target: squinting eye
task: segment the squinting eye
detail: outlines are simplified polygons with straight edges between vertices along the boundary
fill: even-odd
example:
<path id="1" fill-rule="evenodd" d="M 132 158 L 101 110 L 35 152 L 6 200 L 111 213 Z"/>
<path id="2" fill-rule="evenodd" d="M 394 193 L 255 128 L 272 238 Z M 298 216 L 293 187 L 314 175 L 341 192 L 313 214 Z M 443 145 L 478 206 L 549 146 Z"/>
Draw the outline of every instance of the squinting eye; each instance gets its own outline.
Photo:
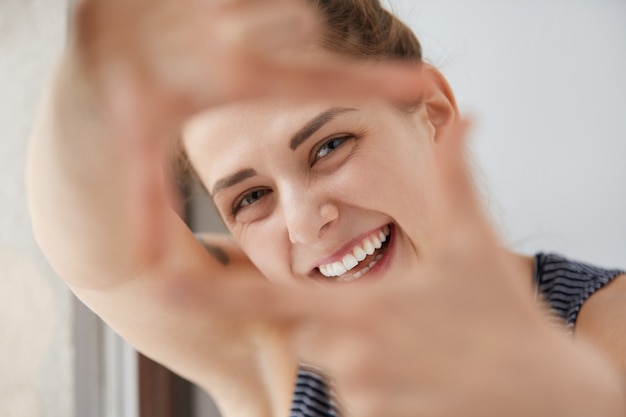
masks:
<path id="1" fill-rule="evenodd" d="M 247 193 L 242 196 L 237 200 L 235 202 L 233 206 L 233 214 L 237 214 L 241 209 L 251 205 L 255 203 L 264 196 L 270 193 L 272 191 L 268 189 L 256 189 Z"/>
<path id="2" fill-rule="evenodd" d="M 348 140 L 354 137 L 351 135 L 342 136 L 333 138 L 322 144 L 315 152 L 314 157 L 312 163 L 313 163 L 329 154 L 344 144 Z"/>

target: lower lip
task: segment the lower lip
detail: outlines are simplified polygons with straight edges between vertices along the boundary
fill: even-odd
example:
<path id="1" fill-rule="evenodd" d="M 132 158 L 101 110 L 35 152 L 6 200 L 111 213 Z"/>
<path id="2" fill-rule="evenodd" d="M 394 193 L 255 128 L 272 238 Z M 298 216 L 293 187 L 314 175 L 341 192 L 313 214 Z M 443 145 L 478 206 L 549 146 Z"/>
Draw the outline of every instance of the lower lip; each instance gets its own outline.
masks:
<path id="1" fill-rule="evenodd" d="M 336 278 L 325 279 L 326 282 L 330 282 L 334 284 L 349 284 L 366 281 L 369 282 L 376 280 L 381 279 L 384 273 L 390 268 L 395 252 L 395 228 L 393 224 L 388 225 L 390 229 L 389 242 L 383 254 L 382 258 L 377 261 L 368 271 L 359 278 L 349 279 L 349 278 L 344 281 Z"/>

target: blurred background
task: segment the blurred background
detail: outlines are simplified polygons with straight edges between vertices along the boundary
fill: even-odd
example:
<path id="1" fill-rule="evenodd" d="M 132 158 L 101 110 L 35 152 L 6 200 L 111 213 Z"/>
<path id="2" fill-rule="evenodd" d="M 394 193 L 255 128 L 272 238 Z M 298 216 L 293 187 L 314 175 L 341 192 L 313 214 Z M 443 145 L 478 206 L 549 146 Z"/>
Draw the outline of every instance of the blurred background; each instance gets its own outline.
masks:
<path id="1" fill-rule="evenodd" d="M 447 75 L 463 112 L 474 117 L 473 148 L 480 172 L 478 176 L 494 220 L 509 244 L 520 252 L 553 251 L 602 265 L 626 267 L 626 162 L 626 104 L 626 2 L 622 0 L 528 0 L 523 2 L 496 0 L 391 0 L 393 10 L 414 28 L 423 45 L 426 59 Z M 24 187 L 24 164 L 30 131 L 42 91 L 65 40 L 70 0 L 0 0 L 0 353 L 0 417 L 170 417 L 216 417 L 218 413 L 204 394 L 151 362 L 139 356 L 73 298 L 42 257 L 31 234 Z M 220 227 L 207 202 L 199 197 L 188 209 L 188 219 L 196 230 L 215 230 Z"/>

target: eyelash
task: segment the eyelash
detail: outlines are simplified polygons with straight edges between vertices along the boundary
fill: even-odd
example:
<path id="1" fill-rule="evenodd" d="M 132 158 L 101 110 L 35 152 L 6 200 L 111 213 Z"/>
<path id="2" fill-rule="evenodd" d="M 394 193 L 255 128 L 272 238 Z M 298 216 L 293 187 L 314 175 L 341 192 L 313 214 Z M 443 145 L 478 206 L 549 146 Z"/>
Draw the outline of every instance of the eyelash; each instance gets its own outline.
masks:
<path id="1" fill-rule="evenodd" d="M 330 154 L 345 144 L 349 140 L 356 138 L 356 136 L 351 134 L 344 134 L 346 135 L 336 136 L 331 138 L 322 143 L 319 147 L 313 149 L 316 149 L 312 154 L 310 166 L 313 166 L 316 162 Z M 261 188 L 248 191 L 237 199 L 235 201 L 231 212 L 232 216 L 236 216 L 241 209 L 254 204 L 263 197 L 272 192 L 272 190 L 265 188 Z M 339 141 L 341 141 L 334 148 L 330 149 L 320 156 L 319 155 L 322 150 L 329 145 Z M 250 197 L 255 200 L 251 202 L 245 202 Z M 261 195 L 257 194 L 261 193 Z"/>
<path id="2" fill-rule="evenodd" d="M 325 157 L 329 154 L 333 152 L 345 144 L 349 140 L 355 138 L 355 135 L 350 134 L 346 134 L 341 136 L 336 136 L 324 142 L 318 147 L 316 149 L 312 154 L 311 159 L 310 166 L 313 166 L 316 162 Z M 321 150 L 336 141 L 342 141 L 338 145 L 328 151 L 321 156 L 319 156 Z"/>
<path id="3" fill-rule="evenodd" d="M 237 214 L 240 210 L 246 207 L 254 204 L 261 198 L 271 192 L 271 190 L 264 188 L 260 188 L 258 189 L 254 189 L 245 193 L 239 198 L 234 202 L 232 212 L 233 216 Z M 259 193 L 263 193 L 260 195 L 258 195 L 254 201 L 243 204 L 247 198 Z"/>

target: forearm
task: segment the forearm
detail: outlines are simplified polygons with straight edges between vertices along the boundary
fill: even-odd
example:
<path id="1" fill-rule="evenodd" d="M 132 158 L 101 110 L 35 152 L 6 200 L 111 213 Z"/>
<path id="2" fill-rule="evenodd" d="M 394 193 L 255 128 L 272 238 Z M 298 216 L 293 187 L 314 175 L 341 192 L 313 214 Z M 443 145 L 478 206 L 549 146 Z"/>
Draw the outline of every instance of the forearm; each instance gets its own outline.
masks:
<path id="1" fill-rule="evenodd" d="M 27 182 L 33 229 L 39 244 L 58 273 L 70 283 L 89 287 L 109 285 L 132 276 L 140 266 L 132 245 L 133 220 L 129 214 L 128 198 L 130 193 L 131 167 L 113 128 L 99 108 L 88 83 L 84 79 L 72 54 L 69 50 L 63 58 L 45 98 L 33 134 L 27 172 Z"/>

